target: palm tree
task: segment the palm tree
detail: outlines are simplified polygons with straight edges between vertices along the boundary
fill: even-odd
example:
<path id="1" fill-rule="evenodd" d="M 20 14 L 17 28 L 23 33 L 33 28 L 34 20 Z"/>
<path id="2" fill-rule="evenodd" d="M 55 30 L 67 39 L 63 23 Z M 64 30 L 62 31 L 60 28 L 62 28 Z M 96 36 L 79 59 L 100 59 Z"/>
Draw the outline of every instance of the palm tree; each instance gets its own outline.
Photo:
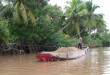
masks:
<path id="1" fill-rule="evenodd" d="M 86 8 L 88 12 L 88 14 L 87 15 L 89 20 L 93 19 L 92 18 L 92 14 L 93 15 L 95 10 L 100 7 L 96 5 L 93 5 L 93 4 L 92 0 L 89 1 L 88 1 L 84 4 L 86 4 Z"/>
<path id="2" fill-rule="evenodd" d="M 82 31 L 86 29 L 87 32 L 88 30 L 88 34 L 92 34 L 91 33 L 92 31 L 96 29 L 93 28 L 97 28 L 95 27 L 99 24 L 97 24 L 98 22 L 99 21 L 95 19 L 98 19 L 98 16 L 95 15 L 98 15 L 93 12 L 98 8 L 99 8 L 99 6 L 93 5 L 92 0 L 91 0 L 89 1 L 88 1 L 84 3 L 85 5 L 85 12 L 84 13 L 86 14 L 83 15 L 82 26 L 82 27 L 86 28 L 82 30 Z M 101 18 L 101 17 L 100 16 L 100 18 Z M 102 18 L 102 20 L 103 20 L 103 19 Z M 101 23 L 101 25 L 102 25 L 102 24 Z M 91 35 L 89 35 L 89 36 L 90 36 Z"/>
<path id="3" fill-rule="evenodd" d="M 92 28 L 94 32 L 96 30 L 98 31 L 96 33 L 98 34 L 103 33 L 106 29 L 105 21 L 103 19 L 103 14 L 96 14 L 93 16 L 94 20 L 94 21 L 96 25 Z M 94 37 L 95 39 L 95 35 L 94 33 Z"/>
<path id="4" fill-rule="evenodd" d="M 103 19 L 103 14 L 96 14 L 93 16 L 95 21 L 94 21 L 96 25 L 95 25 L 94 29 L 98 29 L 99 31 L 105 29 L 106 28 L 105 23 L 105 21 Z"/>
<path id="5" fill-rule="evenodd" d="M 69 33 L 73 32 L 77 32 L 75 33 L 80 34 L 80 28 L 82 24 L 83 16 L 86 15 L 87 10 L 86 12 L 85 7 L 84 1 L 83 3 L 81 0 L 72 0 L 71 4 L 70 2 L 70 7 L 67 7 L 67 15 L 68 13 L 70 17 L 67 19 L 66 29 L 67 33 L 71 34 Z"/>
<path id="6" fill-rule="evenodd" d="M 67 7 L 66 15 L 67 13 L 68 15 L 66 16 L 70 16 L 69 17 L 67 20 L 66 26 L 62 29 L 66 29 L 67 33 L 72 33 L 73 32 L 79 34 L 83 31 L 85 30 L 88 31 L 89 35 L 91 32 L 91 31 L 96 30 L 94 29 L 100 30 L 98 29 L 104 26 L 104 22 L 103 18 L 101 14 L 95 14 L 94 11 L 98 8 L 100 7 L 96 5 L 93 5 L 92 0 L 85 2 L 84 2 L 80 0 L 72 0 L 72 2 L 71 2 L 69 7 Z M 83 28 L 85 29 L 82 29 Z"/>
<path id="7" fill-rule="evenodd" d="M 22 23 L 26 25 L 28 24 L 29 21 L 31 21 L 33 24 L 36 25 L 36 20 L 32 12 L 31 11 L 26 5 L 24 0 L 17 0 L 15 1 L 15 0 L 8 0 L 9 1 L 8 4 L 6 6 L 4 6 L 4 8 L 0 11 L 0 16 L 2 14 L 3 17 L 5 17 L 6 14 L 7 14 L 7 12 L 11 12 L 12 15 L 14 16 L 12 18 L 13 18 L 13 22 L 17 24 L 22 24 Z M 9 11 L 7 11 L 8 9 Z M 10 2 L 11 1 L 11 2 Z M 11 3 L 12 3 L 12 4 Z M 5 13 L 4 12 L 5 12 Z M 4 13 L 4 14 L 3 13 Z"/>
<path id="8" fill-rule="evenodd" d="M 90 32 L 90 29 L 94 27 L 96 24 L 95 25 L 96 22 L 94 16 L 95 16 L 94 11 L 98 8 L 100 7 L 96 5 L 93 5 L 92 0 L 88 1 L 85 3 L 87 12 L 86 19 L 84 23 L 85 23 L 84 26 L 85 24 L 88 28 Z"/>

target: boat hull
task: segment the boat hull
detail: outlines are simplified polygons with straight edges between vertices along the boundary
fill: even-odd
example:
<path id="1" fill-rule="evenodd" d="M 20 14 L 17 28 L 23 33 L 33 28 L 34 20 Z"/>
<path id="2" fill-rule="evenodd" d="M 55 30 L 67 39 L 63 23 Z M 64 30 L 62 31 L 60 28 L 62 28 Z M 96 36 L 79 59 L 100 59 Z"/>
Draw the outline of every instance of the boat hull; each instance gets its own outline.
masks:
<path id="1" fill-rule="evenodd" d="M 67 55 L 67 57 L 58 56 L 54 56 L 55 58 L 65 60 L 70 60 L 78 58 L 85 55 L 89 52 L 89 47 L 86 48 L 86 49 L 79 51 L 73 52 L 69 52 Z"/>
<path id="2" fill-rule="evenodd" d="M 36 54 L 36 58 L 42 61 L 50 61 L 63 60 L 70 60 L 78 58 L 85 55 L 89 52 L 89 47 L 86 48 L 86 49 L 78 51 L 73 51 L 66 53 L 62 53 L 48 52 L 41 52 L 43 53 Z M 62 56 L 62 54 L 64 55 L 66 56 Z"/>

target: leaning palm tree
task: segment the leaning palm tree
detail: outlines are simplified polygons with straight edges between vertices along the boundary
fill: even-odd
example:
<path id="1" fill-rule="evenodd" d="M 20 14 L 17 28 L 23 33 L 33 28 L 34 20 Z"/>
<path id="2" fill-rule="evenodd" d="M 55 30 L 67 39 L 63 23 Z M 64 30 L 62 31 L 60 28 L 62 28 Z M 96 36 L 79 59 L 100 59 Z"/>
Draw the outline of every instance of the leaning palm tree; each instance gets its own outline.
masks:
<path id="1" fill-rule="evenodd" d="M 29 21 L 31 21 L 33 24 L 36 25 L 36 20 L 33 14 L 29 8 L 26 6 L 26 4 L 24 0 L 8 0 L 9 1 L 8 4 L 6 6 L 4 6 L 4 9 L 3 9 L 0 11 L 0 16 L 2 14 L 3 17 L 5 17 L 5 15 L 7 14 L 7 12 L 11 12 L 12 16 L 13 16 L 13 22 L 17 24 L 22 24 L 22 23 L 26 25 L 28 24 Z M 6 11 L 9 10 L 9 11 Z M 12 1 L 10 2 L 10 1 Z M 4 12 L 6 12 L 4 13 Z M 7 8 L 7 9 L 6 9 Z M 4 13 L 4 14 L 3 13 Z M 6 13 L 6 14 L 5 13 Z"/>
<path id="2" fill-rule="evenodd" d="M 85 16 L 87 12 L 88 11 L 86 11 L 84 2 L 83 2 L 80 0 L 72 0 L 72 2 L 71 2 L 69 7 L 67 7 L 67 14 L 69 14 L 69 19 L 68 17 L 66 25 L 65 29 L 66 27 L 66 32 L 70 34 L 72 32 L 77 32 L 75 33 L 80 34 L 80 28 L 82 24 L 81 22 L 82 22 L 84 14 Z"/>

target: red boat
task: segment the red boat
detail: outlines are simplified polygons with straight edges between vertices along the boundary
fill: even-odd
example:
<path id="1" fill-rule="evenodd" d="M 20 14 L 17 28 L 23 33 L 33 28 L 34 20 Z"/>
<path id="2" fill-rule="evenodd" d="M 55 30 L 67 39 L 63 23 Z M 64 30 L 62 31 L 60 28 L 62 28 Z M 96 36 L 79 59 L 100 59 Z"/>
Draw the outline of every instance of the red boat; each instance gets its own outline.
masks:
<path id="1" fill-rule="evenodd" d="M 36 53 L 36 58 L 42 61 L 56 61 L 57 60 L 53 55 L 46 53 L 47 54 L 43 53 L 38 53 L 37 55 Z"/>

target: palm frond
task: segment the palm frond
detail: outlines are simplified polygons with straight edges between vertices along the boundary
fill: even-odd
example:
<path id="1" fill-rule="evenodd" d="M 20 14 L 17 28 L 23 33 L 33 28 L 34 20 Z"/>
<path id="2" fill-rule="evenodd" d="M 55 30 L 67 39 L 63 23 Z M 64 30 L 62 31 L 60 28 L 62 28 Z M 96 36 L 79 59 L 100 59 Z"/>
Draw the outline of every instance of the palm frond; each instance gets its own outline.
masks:
<path id="1" fill-rule="evenodd" d="M 29 18 L 28 22 L 29 20 L 34 24 L 32 25 L 36 25 L 36 19 L 33 14 L 31 10 L 25 5 L 25 8 L 27 12 L 27 17 Z"/>
<path id="2" fill-rule="evenodd" d="M 92 11 L 93 12 L 98 8 L 100 8 L 100 6 L 94 5 Z"/>
<path id="3" fill-rule="evenodd" d="M 83 11 L 78 12 L 79 17 L 80 16 L 84 16 L 88 14 L 88 11 L 85 9 L 81 10 Z"/>
<path id="4" fill-rule="evenodd" d="M 21 22 L 19 11 L 18 8 L 19 10 L 19 3 L 18 1 L 14 7 L 13 18 L 13 19 L 15 23 L 20 24 Z"/>
<path id="5" fill-rule="evenodd" d="M 24 5 L 22 4 L 24 3 L 21 3 L 19 8 L 21 12 L 20 12 L 26 26 L 28 23 L 28 21 L 26 9 Z"/>
<path id="6" fill-rule="evenodd" d="M 36 20 L 34 16 L 31 11 L 29 11 L 28 16 L 34 25 L 36 25 Z"/>

